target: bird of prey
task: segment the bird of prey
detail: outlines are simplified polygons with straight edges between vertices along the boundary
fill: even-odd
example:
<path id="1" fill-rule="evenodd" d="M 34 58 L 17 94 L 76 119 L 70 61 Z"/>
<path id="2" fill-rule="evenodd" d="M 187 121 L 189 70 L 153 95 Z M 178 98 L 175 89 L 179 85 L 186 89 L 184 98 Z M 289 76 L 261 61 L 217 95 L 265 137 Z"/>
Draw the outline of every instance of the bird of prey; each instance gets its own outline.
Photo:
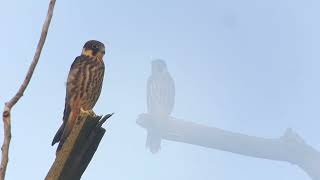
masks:
<path id="1" fill-rule="evenodd" d="M 151 114 L 152 120 L 151 124 L 152 128 L 149 131 L 147 136 L 146 147 L 149 148 L 152 153 L 155 153 L 159 151 L 161 147 L 162 132 L 167 121 L 172 111 L 174 106 L 175 96 L 175 90 L 174 81 L 169 73 L 167 69 L 166 63 L 162 60 L 153 60 L 151 65 L 152 67 L 152 73 L 147 82 L 147 103 L 148 113 Z"/>
<path id="2" fill-rule="evenodd" d="M 101 92 L 105 68 L 103 60 L 103 57 L 105 53 L 105 48 L 104 44 L 98 41 L 94 40 L 90 40 L 84 44 L 81 55 L 77 57 L 72 64 L 69 73 L 67 80 L 66 86 L 66 90 L 65 105 L 63 116 L 63 122 L 54 137 L 52 144 L 53 145 L 58 142 L 57 152 L 59 151 L 71 131 L 80 112 L 87 113 L 91 115 L 95 115 L 92 109 L 95 105 L 99 97 Z"/>

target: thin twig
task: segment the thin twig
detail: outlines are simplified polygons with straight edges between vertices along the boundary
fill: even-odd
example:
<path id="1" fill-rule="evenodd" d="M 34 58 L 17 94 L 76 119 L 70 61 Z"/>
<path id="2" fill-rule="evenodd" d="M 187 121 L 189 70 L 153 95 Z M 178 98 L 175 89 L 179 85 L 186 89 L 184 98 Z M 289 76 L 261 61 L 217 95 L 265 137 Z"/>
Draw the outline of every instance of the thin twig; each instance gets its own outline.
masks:
<path id="1" fill-rule="evenodd" d="M 4 180 L 5 177 L 8 160 L 9 147 L 11 139 L 11 117 L 10 115 L 12 107 L 17 103 L 22 96 L 30 81 L 34 71 L 39 59 L 43 46 L 45 42 L 48 30 L 51 20 L 53 13 L 53 11 L 56 0 L 50 0 L 50 1 L 46 18 L 42 28 L 41 36 L 38 43 L 33 59 L 26 76 L 22 84 L 17 92 L 14 97 L 7 102 L 6 101 L 3 114 L 4 132 L 4 139 L 3 144 L 1 148 L 2 152 L 1 164 L 0 169 L 0 180 Z"/>

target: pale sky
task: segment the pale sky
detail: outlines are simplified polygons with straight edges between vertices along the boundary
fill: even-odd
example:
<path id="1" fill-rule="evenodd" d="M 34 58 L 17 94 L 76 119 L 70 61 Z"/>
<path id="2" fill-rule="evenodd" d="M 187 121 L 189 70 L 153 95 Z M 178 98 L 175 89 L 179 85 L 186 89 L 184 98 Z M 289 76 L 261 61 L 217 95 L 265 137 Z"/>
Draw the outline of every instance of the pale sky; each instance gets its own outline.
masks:
<path id="1" fill-rule="evenodd" d="M 33 78 L 24 96 L 12 111 L 12 141 L 10 149 L 10 160 L 7 172 L 7 180 L 24 179 L 43 179 L 48 171 L 54 159 L 56 147 L 50 147 L 52 138 L 60 125 L 64 106 L 65 84 L 69 68 L 75 57 L 80 54 L 82 46 L 87 40 L 96 39 L 105 43 L 107 47 L 105 62 L 107 66 L 104 84 L 101 96 L 94 110 L 98 114 L 116 113 L 105 126 L 107 131 L 91 163 L 83 176 L 82 180 L 101 179 L 132 180 L 175 180 L 179 179 L 190 180 L 200 179 L 205 180 L 219 179 L 224 180 L 265 180 L 276 179 L 309 180 L 308 176 L 296 166 L 287 163 L 253 158 L 181 143 L 163 141 L 162 150 L 154 155 L 145 149 L 146 132 L 136 124 L 136 118 L 141 113 L 146 112 L 146 81 L 151 71 L 150 67 L 151 57 L 164 59 L 176 84 L 176 102 L 172 116 L 202 124 L 254 136 L 269 138 L 279 138 L 287 128 L 292 128 L 302 136 L 307 143 L 320 150 L 319 131 L 320 81 L 320 34 L 319 13 L 320 2 L 315 0 L 300 1 L 296 0 L 227 0 L 223 1 L 209 0 L 181 0 L 129 1 L 125 0 L 111 1 L 95 0 L 89 1 L 79 0 L 61 1 L 57 0 L 53 18 L 44 48 Z M 14 94 L 22 81 L 33 56 L 47 9 L 48 1 L 25 1 L 11 0 L 2 2 L 0 9 L 1 25 L 0 32 L 1 76 L 0 101 L 1 105 Z M 4 137 L 1 132 L 0 142 Z"/>

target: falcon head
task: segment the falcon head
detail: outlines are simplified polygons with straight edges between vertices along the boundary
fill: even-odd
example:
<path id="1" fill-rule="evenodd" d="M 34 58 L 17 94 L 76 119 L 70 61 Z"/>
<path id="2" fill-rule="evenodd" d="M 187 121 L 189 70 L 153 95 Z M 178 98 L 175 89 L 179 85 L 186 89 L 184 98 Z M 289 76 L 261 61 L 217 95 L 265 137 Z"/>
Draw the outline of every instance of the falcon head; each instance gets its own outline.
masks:
<path id="1" fill-rule="evenodd" d="M 157 74 L 160 73 L 165 72 L 167 71 L 167 67 L 165 61 L 164 61 L 160 59 L 156 59 L 158 60 L 153 60 L 151 64 L 152 64 L 152 72 L 153 74 Z"/>
<path id="2" fill-rule="evenodd" d="M 103 57 L 105 53 L 105 48 L 104 44 L 98 41 L 94 40 L 89 40 L 91 41 L 87 41 L 83 47 L 82 54 L 83 55 L 95 58 L 95 59 L 102 60 Z"/>

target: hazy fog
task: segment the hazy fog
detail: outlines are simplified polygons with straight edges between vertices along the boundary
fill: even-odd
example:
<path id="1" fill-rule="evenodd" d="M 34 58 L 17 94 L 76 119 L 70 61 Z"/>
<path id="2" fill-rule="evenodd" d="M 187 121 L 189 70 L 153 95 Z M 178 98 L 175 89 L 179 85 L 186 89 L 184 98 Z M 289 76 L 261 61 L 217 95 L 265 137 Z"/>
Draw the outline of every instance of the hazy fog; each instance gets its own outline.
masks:
<path id="1" fill-rule="evenodd" d="M 10 149 L 10 160 L 6 179 L 43 179 L 48 171 L 53 161 L 56 148 L 49 145 L 62 120 L 62 115 L 64 106 L 65 84 L 69 68 L 74 58 L 80 54 L 83 44 L 90 39 L 96 39 L 105 43 L 107 48 L 105 59 L 107 69 L 101 96 L 95 108 L 97 114 L 116 113 L 104 127 L 108 130 L 91 163 L 83 176 L 83 180 L 100 179 L 129 180 L 142 179 L 165 180 L 193 180 L 197 179 L 210 180 L 214 179 L 227 180 L 264 180 L 277 179 L 306 180 L 310 179 L 305 172 L 295 165 L 289 163 L 256 158 L 199 146 L 165 140 L 161 140 L 161 150 L 154 154 L 146 148 L 147 132 L 135 123 L 141 113 L 148 113 L 147 104 L 147 82 L 151 72 L 151 63 L 155 58 L 164 60 L 175 84 L 174 108 L 169 116 L 185 121 L 254 137 L 276 139 L 283 136 L 287 128 L 292 128 L 306 143 L 320 151 L 319 130 L 320 82 L 320 47 L 319 2 L 314 0 L 300 1 L 280 1 L 276 0 L 262 1 L 247 0 L 205 1 L 168 1 L 105 1 L 101 0 L 83 1 L 70 1 L 57 1 L 53 18 L 46 43 L 34 76 L 23 98 L 12 111 L 12 143 Z M 48 5 L 48 1 L 36 1 L 32 2 L 12 0 L 1 3 L 0 54 L 0 76 L 2 83 L 0 90 L 0 103 L 4 102 L 12 96 L 23 79 L 34 52 Z"/>

